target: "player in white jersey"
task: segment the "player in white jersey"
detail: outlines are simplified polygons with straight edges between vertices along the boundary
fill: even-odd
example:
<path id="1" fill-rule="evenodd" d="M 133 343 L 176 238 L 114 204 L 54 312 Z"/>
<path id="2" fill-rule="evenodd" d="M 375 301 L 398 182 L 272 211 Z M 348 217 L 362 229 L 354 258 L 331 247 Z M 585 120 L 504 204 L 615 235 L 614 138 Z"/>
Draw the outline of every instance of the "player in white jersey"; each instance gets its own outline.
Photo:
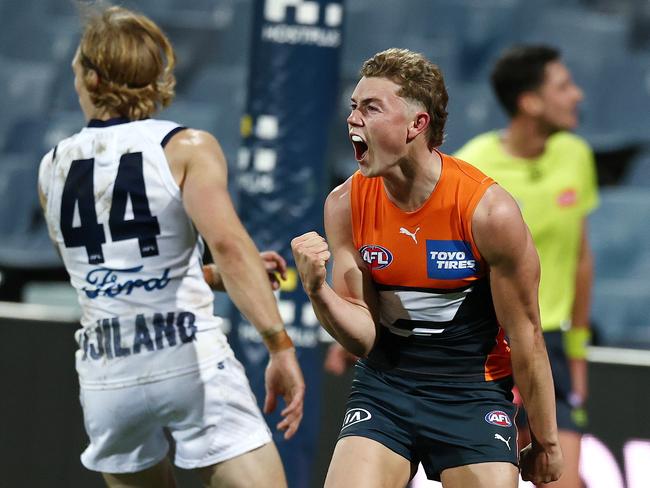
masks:
<path id="1" fill-rule="evenodd" d="M 109 487 L 175 487 L 164 429 L 175 439 L 175 465 L 198 471 L 205 486 L 254 487 L 261 486 L 286 487 L 281 461 L 239 362 L 235 359 L 213 313 L 213 294 L 204 276 L 204 271 L 213 285 L 222 284 L 238 307 L 259 331 L 271 354 L 266 373 L 265 412 L 274 410 L 278 395 L 286 402 L 278 428 L 293 436 L 302 418 L 304 384 L 293 346 L 284 328 L 261 258 L 236 214 L 227 190 L 227 165 L 217 140 L 209 134 L 149 117 L 173 99 L 175 54 L 168 40 L 150 19 L 122 8 L 95 9 L 89 15 L 72 65 L 79 102 L 89 125 L 45 154 L 39 171 L 39 190 L 50 234 L 60 252 L 82 307 L 82 327 L 75 336 L 79 344 L 76 360 L 85 425 L 91 443 L 81 456 L 85 467 L 102 472 Z M 202 268 L 203 235 L 218 267 Z"/>

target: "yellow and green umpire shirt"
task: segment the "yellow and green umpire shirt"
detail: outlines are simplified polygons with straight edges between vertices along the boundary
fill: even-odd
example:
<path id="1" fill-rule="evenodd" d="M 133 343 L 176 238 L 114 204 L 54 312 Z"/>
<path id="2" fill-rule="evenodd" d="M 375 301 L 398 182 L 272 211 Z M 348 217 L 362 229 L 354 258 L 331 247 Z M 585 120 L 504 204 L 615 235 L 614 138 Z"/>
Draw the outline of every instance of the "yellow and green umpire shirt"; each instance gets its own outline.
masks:
<path id="1" fill-rule="evenodd" d="M 542 326 L 545 331 L 558 330 L 565 322 L 570 321 L 575 293 L 575 276 L 579 253 L 582 221 L 598 204 L 597 183 L 593 153 L 585 141 L 572 133 L 560 132 L 548 139 L 545 152 L 536 159 L 517 158 L 506 153 L 500 138 L 500 131 L 494 131 L 479 135 L 464 145 L 455 155 L 459 158 L 470 163 L 494 179 L 514 197 L 520 206 L 525 221 L 529 227 L 540 258 L 541 274 L 539 301 Z"/>

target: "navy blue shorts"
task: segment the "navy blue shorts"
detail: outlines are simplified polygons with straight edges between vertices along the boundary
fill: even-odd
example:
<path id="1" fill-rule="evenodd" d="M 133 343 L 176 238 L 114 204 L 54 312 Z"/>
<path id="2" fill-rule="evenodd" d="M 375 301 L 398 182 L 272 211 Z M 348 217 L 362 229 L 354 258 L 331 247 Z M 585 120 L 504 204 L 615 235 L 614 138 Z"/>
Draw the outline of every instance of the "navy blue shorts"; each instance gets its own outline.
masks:
<path id="1" fill-rule="evenodd" d="M 375 369 L 360 361 L 355 366 L 355 374 L 339 439 L 348 436 L 359 436 L 375 440 L 413 463 L 421 462 L 429 479 L 440 481 L 440 474 L 444 469 L 471 464 L 487 462 L 506 462 L 517 465 L 518 459 L 516 428 L 513 420 L 516 408 L 512 401 L 512 378 L 492 382 L 450 383 L 433 382 L 429 379 L 406 377 Z"/>
<path id="2" fill-rule="evenodd" d="M 584 433 L 584 426 L 579 425 L 576 422 L 577 415 L 576 408 L 570 401 L 570 397 L 572 389 L 571 378 L 568 362 L 564 349 L 563 336 L 563 331 L 552 331 L 543 333 L 545 341 L 553 378 L 555 391 L 557 424 L 559 430 L 565 430 L 580 433 Z M 520 409 L 516 418 L 516 423 L 520 428 L 527 427 L 527 418 L 524 409 Z"/>

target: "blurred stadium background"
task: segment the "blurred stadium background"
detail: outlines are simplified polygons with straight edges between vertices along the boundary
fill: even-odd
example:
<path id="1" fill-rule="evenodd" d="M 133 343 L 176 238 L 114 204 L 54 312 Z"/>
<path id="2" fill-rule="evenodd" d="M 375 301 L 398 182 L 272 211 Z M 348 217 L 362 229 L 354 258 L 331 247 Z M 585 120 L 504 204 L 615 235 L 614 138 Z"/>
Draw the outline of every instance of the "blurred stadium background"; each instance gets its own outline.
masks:
<path id="1" fill-rule="evenodd" d="M 477 133 L 505 125 L 505 119 L 491 93 L 488 81 L 490 65 L 502 49 L 515 42 L 544 42 L 558 46 L 585 96 L 579 133 L 589 141 L 596 154 L 602 203 L 590 220 L 590 233 L 596 260 L 596 277 L 592 313 L 597 345 L 607 348 L 650 349 L 650 106 L 650 0 L 349 0 L 345 2 L 338 103 L 328 136 L 328 180 L 320 182 L 325 189 L 348 176 L 356 167 L 345 130 L 350 97 L 361 63 L 372 54 L 388 47 L 404 47 L 424 53 L 443 68 L 450 95 L 448 127 L 442 151 L 451 153 Z M 70 63 L 81 31 L 74 3 L 68 0 L 0 0 L 0 226 L 0 316 L 16 316 L 6 301 L 58 306 L 75 318 L 78 308 L 59 259 L 49 241 L 36 194 L 37 169 L 41 156 L 59 140 L 79 130 L 85 124 L 77 103 Z M 160 116 L 215 133 L 222 145 L 234 172 L 240 140 L 239 122 L 245 108 L 254 0 L 126 0 L 120 3 L 149 15 L 161 25 L 174 44 L 178 57 L 176 102 Z M 635 486 L 627 475 L 628 488 L 650 487 L 650 478 Z M 648 376 L 644 373 L 643 397 L 636 400 L 647 402 Z M 637 365 L 650 361 L 641 354 Z"/>

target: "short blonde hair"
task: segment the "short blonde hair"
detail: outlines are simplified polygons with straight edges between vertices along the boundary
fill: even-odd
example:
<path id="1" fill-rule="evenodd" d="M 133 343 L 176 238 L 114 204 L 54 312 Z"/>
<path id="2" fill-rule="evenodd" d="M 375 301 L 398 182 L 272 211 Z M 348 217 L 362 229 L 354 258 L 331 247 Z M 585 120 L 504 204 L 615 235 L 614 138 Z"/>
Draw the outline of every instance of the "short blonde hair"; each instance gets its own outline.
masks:
<path id="1" fill-rule="evenodd" d="M 175 56 L 171 43 L 159 27 L 147 17 L 124 8 L 115 6 L 97 10 L 87 10 L 86 20 L 78 51 L 79 61 L 85 72 L 93 70 L 98 74 L 99 84 L 91 89 L 86 83 L 92 103 L 96 106 L 132 120 L 139 120 L 149 117 L 158 110 L 169 105 L 174 97 L 175 78 L 173 72 L 175 65 Z"/>
<path id="2" fill-rule="evenodd" d="M 430 126 L 428 132 L 428 143 L 432 148 L 440 146 L 443 142 L 444 128 L 447 117 L 447 108 L 448 97 L 442 73 L 438 66 L 426 59 L 423 55 L 404 49 L 391 48 L 376 54 L 364 62 L 360 72 L 361 77 L 380 77 L 389 79 L 401 87 L 397 94 L 403 98 L 413 100 L 422 104 L 431 118 Z"/>

